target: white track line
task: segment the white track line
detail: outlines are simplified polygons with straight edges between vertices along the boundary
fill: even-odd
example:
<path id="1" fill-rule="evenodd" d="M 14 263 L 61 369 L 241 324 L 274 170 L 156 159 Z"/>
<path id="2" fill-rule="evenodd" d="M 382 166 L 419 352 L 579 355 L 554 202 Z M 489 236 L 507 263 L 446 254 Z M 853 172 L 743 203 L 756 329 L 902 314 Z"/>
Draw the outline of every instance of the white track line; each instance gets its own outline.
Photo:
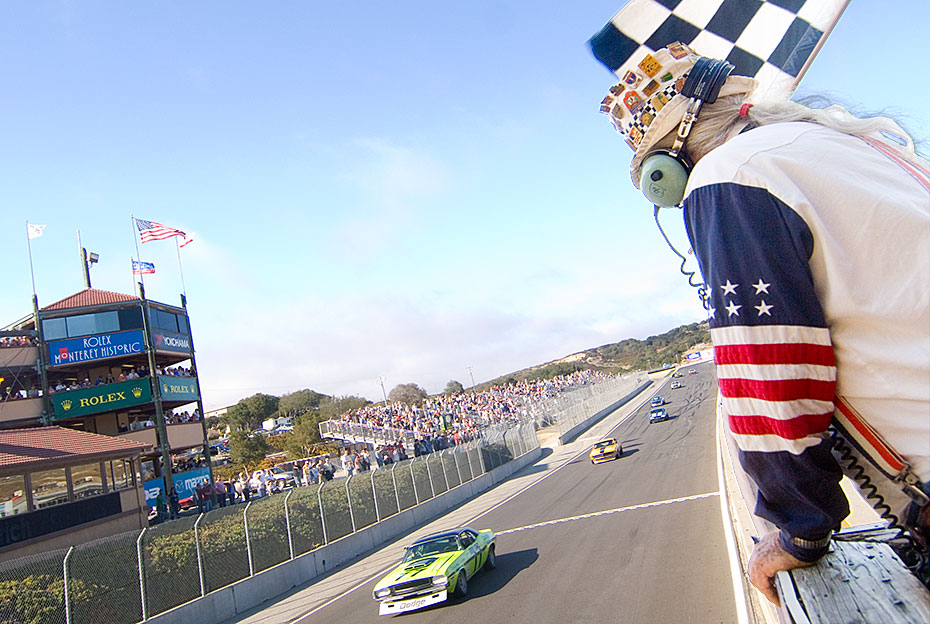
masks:
<path id="1" fill-rule="evenodd" d="M 562 523 L 586 519 L 630 511 L 638 510 L 670 504 L 710 498 L 710 497 L 719 496 L 719 492 L 712 492 L 701 494 L 647 503 L 625 507 L 616 508 L 585 514 L 553 520 L 524 526 L 494 533 L 497 535 L 503 535 Z"/>

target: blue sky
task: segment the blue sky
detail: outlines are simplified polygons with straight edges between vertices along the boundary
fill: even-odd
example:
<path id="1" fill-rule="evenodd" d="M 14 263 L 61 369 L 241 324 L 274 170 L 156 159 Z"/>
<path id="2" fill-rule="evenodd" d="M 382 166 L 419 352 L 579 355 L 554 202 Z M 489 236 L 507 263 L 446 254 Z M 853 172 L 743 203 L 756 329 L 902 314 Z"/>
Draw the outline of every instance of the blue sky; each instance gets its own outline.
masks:
<path id="1" fill-rule="evenodd" d="M 623 4 L 619 2 L 481 1 L 469 2 L 21 2 L 0 4 L 0 134 L 0 238 L 6 270 L 0 305 L 0 325 L 29 314 L 31 289 L 24 220 L 49 226 L 32 247 L 40 306 L 83 289 L 76 234 L 101 260 L 91 271 L 94 288 L 134 293 L 129 259 L 136 253 L 130 214 L 191 232 L 196 242 L 180 250 L 206 409 L 227 405 L 256 392 L 283 393 L 306 387 L 329 394 L 380 397 L 379 375 L 387 387 L 412 382 L 438 393 L 451 378 L 469 385 L 468 365 L 478 381 L 628 337 L 643 338 L 702 318 L 700 306 L 652 223 L 651 208 L 628 181 L 630 151 L 597 108 L 612 79 L 591 55 L 585 43 Z M 930 3 L 912 0 L 891 4 L 853 0 L 803 82 L 801 93 L 823 93 L 867 111 L 885 111 L 900 118 L 916 137 L 930 138 L 926 73 L 920 62 Z M 145 279 L 149 298 L 178 305 L 181 283 L 175 245 L 166 241 L 144 244 L 141 259 L 155 262 L 157 273 Z M 680 232 L 680 218 L 669 212 L 664 221 Z"/>

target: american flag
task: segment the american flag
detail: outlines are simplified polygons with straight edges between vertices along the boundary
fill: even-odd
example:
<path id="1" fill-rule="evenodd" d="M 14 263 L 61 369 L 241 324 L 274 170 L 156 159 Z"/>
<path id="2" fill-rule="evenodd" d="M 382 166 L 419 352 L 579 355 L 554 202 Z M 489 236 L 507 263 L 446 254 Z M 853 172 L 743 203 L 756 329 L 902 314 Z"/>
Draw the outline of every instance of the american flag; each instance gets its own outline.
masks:
<path id="1" fill-rule="evenodd" d="M 155 240 L 162 240 L 176 236 L 180 236 L 186 239 L 187 237 L 186 233 L 177 229 L 165 226 L 159 223 L 140 219 L 135 219 L 136 226 L 140 233 L 141 241 L 143 243 L 149 242 Z M 190 241 L 186 240 L 185 244 Z"/>

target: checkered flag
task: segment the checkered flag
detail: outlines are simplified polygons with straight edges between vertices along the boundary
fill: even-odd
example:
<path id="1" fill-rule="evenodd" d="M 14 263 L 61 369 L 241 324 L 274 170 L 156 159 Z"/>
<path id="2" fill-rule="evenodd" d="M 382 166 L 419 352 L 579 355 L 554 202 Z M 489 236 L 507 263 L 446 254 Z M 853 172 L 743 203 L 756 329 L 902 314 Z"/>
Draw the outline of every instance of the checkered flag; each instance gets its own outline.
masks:
<path id="1" fill-rule="evenodd" d="M 755 77 L 760 83 L 752 99 L 761 100 L 767 97 L 789 98 L 850 0 L 630 0 L 590 42 L 594 55 L 613 72 L 622 77 L 621 67 L 632 57 L 640 58 L 676 41 L 686 44 L 700 55 L 729 61 L 736 67 L 732 74 Z"/>

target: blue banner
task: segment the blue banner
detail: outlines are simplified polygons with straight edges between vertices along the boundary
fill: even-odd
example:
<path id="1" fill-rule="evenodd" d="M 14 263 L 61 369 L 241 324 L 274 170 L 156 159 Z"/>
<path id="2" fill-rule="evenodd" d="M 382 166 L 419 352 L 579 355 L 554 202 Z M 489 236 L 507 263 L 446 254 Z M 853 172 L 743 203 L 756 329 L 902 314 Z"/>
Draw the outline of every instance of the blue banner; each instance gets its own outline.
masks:
<path id="1" fill-rule="evenodd" d="M 151 508 L 155 507 L 158 494 L 164 491 L 164 479 L 161 477 L 150 480 L 144 482 L 145 498 L 145 504 Z M 167 507 L 167 493 L 164 499 Z"/>
<path id="2" fill-rule="evenodd" d="M 52 366 L 60 365 L 73 364 L 80 362 L 126 356 L 132 354 L 145 352 L 143 333 L 140 329 L 117 333 L 96 335 L 49 342 L 49 360 Z"/>
<path id="3" fill-rule="evenodd" d="M 193 496 L 196 486 L 200 483 L 209 480 L 209 469 L 205 467 L 190 471 L 173 475 L 174 486 L 179 500 Z"/>

